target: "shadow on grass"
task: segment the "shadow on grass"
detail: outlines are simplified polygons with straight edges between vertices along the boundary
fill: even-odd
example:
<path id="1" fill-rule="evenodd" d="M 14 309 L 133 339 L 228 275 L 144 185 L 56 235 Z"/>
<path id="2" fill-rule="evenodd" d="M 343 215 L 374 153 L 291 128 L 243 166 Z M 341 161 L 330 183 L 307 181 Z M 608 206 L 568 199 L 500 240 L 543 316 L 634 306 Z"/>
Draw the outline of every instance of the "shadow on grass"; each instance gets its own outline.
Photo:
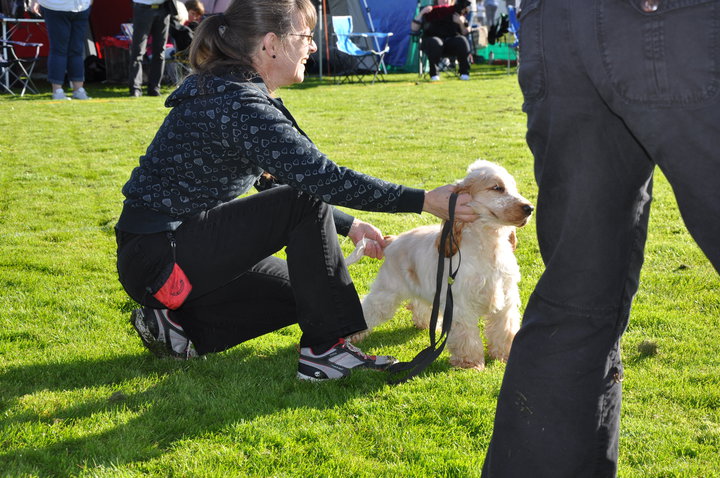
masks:
<path id="1" fill-rule="evenodd" d="M 139 463 L 158 458 L 171 451 L 178 441 L 220 432 L 234 425 L 291 409 L 331 409 L 357 397 L 371 394 L 386 386 L 388 375 L 368 370 L 357 371 L 347 379 L 322 383 L 300 382 L 294 375 L 297 359 L 296 347 L 285 347 L 264 356 L 262 349 L 246 343 L 227 352 L 208 356 L 208 360 L 180 361 L 156 359 L 148 354 L 120 356 L 108 359 L 50 363 L 6 368 L 0 375 L 0 411 L 4 412 L 0 421 L 0 429 L 7 430 L 36 429 L 37 425 L 46 427 L 48 436 L 62 437 L 40 445 L 16 438 L 12 439 L 15 443 L 25 443 L 11 452 L 0 453 L 0 468 L 22 474 L 31 470 L 43 476 L 73 476 L 86 467 L 120 467 L 129 463 Z M 25 396 L 39 393 L 58 394 L 76 393 L 81 397 L 84 391 L 104 387 L 109 390 L 103 399 L 81 399 L 77 405 L 52 405 L 67 402 L 68 398 L 42 399 L 43 405 L 34 408 L 32 401 L 20 406 Z M 409 329 L 391 333 L 380 332 L 366 343 L 402 343 L 423 332 Z M 447 369 L 447 364 L 437 363 L 428 371 Z M 7 414 L 12 407 L 25 412 Z M 141 388 L 144 382 L 151 384 L 145 389 Z"/>

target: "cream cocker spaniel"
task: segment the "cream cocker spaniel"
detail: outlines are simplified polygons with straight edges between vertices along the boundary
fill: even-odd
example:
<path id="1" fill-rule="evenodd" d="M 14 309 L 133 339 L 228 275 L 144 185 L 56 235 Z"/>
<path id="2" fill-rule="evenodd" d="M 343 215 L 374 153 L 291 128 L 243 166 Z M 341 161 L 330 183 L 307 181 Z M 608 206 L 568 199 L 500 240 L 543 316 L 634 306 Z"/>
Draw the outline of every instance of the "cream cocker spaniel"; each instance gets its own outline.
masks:
<path id="1" fill-rule="evenodd" d="M 518 283 L 520 279 L 520 271 L 514 252 L 516 245 L 515 228 L 526 225 L 534 208 L 532 204 L 518 193 L 515 180 L 503 167 L 485 160 L 478 160 L 469 166 L 467 176 L 458 183 L 457 193 L 470 193 L 474 199 L 469 204 L 480 217 L 470 224 L 457 222 L 452 226 L 459 252 L 451 245 L 446 246 L 446 257 L 454 256 L 453 267 L 460 267 L 453 284 L 454 318 L 447 342 L 450 354 L 450 363 L 456 367 L 484 369 L 484 349 L 478 323 L 479 318 L 484 316 L 489 356 L 503 361 L 507 359 L 512 342 L 520 323 Z M 420 328 L 428 328 L 435 289 L 441 225 L 420 227 L 390 238 L 391 242 L 385 249 L 385 260 L 362 305 L 368 329 L 348 338 L 352 341 L 360 341 L 375 327 L 393 317 L 400 304 L 409 299 L 415 325 Z M 444 310 L 447 281 L 443 281 L 441 296 L 440 313 Z"/>

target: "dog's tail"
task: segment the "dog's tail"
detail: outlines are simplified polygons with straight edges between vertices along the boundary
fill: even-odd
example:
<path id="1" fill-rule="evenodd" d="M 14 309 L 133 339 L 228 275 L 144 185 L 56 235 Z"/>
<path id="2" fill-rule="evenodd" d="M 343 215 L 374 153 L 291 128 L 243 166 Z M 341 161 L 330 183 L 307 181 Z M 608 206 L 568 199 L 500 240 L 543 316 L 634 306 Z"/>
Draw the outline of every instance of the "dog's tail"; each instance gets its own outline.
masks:
<path id="1" fill-rule="evenodd" d="M 386 246 L 393 242 L 399 236 L 395 235 L 385 235 L 383 237 Z"/>

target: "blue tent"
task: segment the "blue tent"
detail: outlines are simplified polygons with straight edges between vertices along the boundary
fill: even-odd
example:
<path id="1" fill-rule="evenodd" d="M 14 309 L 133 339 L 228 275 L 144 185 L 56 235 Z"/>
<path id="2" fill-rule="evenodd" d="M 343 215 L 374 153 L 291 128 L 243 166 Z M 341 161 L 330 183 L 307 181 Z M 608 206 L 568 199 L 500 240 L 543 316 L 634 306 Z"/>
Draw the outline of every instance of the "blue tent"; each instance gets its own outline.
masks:
<path id="1" fill-rule="evenodd" d="M 322 61 L 324 72 L 332 69 L 331 65 L 334 58 L 334 42 L 332 38 L 332 24 L 330 17 L 334 15 L 351 15 L 353 19 L 353 31 L 358 32 L 393 32 L 390 42 L 390 50 L 385 57 L 385 65 L 400 69 L 406 65 L 408 53 L 410 49 L 410 25 L 417 8 L 418 0 L 315 0 L 318 7 L 325 14 L 325 19 L 319 19 L 322 24 L 316 31 L 316 42 L 320 49 L 315 56 L 316 63 Z"/>
<path id="2" fill-rule="evenodd" d="M 359 0 L 361 4 L 366 2 L 368 9 L 366 14 L 372 22 L 375 31 L 388 32 L 393 32 L 393 36 L 390 40 L 390 50 L 385 58 L 386 64 L 399 68 L 405 66 L 410 45 L 410 26 L 417 7 L 417 0 L 363 0 Z"/>

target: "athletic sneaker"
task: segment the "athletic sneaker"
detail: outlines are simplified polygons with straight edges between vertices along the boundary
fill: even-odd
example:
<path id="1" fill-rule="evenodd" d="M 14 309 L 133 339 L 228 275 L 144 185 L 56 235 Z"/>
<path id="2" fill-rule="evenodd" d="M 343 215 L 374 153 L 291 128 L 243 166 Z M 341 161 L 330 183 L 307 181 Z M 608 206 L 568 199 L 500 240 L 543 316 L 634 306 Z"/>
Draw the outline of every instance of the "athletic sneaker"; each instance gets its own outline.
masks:
<path id="1" fill-rule="evenodd" d="M 52 97 L 53 100 L 66 100 L 70 99 L 65 95 L 65 93 L 62 88 L 58 88 L 53 92 Z"/>
<path id="2" fill-rule="evenodd" d="M 72 99 L 79 100 L 87 100 L 91 99 L 87 94 L 86 90 L 82 87 L 81 87 L 74 91 L 72 95 Z"/>
<path id="3" fill-rule="evenodd" d="M 460 80 L 465 81 L 469 80 L 470 78 L 468 74 L 461 74 L 459 78 Z"/>
<path id="4" fill-rule="evenodd" d="M 367 355 L 355 346 L 341 338 L 336 344 L 327 351 L 317 355 L 313 353 L 310 347 L 304 347 L 300 349 L 299 365 L 297 375 L 298 379 L 317 381 L 342 378 L 350 375 L 352 369 L 360 367 L 378 370 L 383 370 L 398 361 L 393 356 L 381 356 Z"/>
<path id="5" fill-rule="evenodd" d="M 435 82 L 440 81 L 440 79 L 439 75 L 434 75 L 430 77 L 430 81 Z"/>
<path id="6" fill-rule="evenodd" d="M 171 357 L 184 360 L 200 356 L 194 346 L 184 332 L 183 328 L 169 318 L 167 309 L 155 309 L 144 307 L 132 311 L 130 322 L 138 333 L 144 345 L 156 356 L 160 358 Z"/>

